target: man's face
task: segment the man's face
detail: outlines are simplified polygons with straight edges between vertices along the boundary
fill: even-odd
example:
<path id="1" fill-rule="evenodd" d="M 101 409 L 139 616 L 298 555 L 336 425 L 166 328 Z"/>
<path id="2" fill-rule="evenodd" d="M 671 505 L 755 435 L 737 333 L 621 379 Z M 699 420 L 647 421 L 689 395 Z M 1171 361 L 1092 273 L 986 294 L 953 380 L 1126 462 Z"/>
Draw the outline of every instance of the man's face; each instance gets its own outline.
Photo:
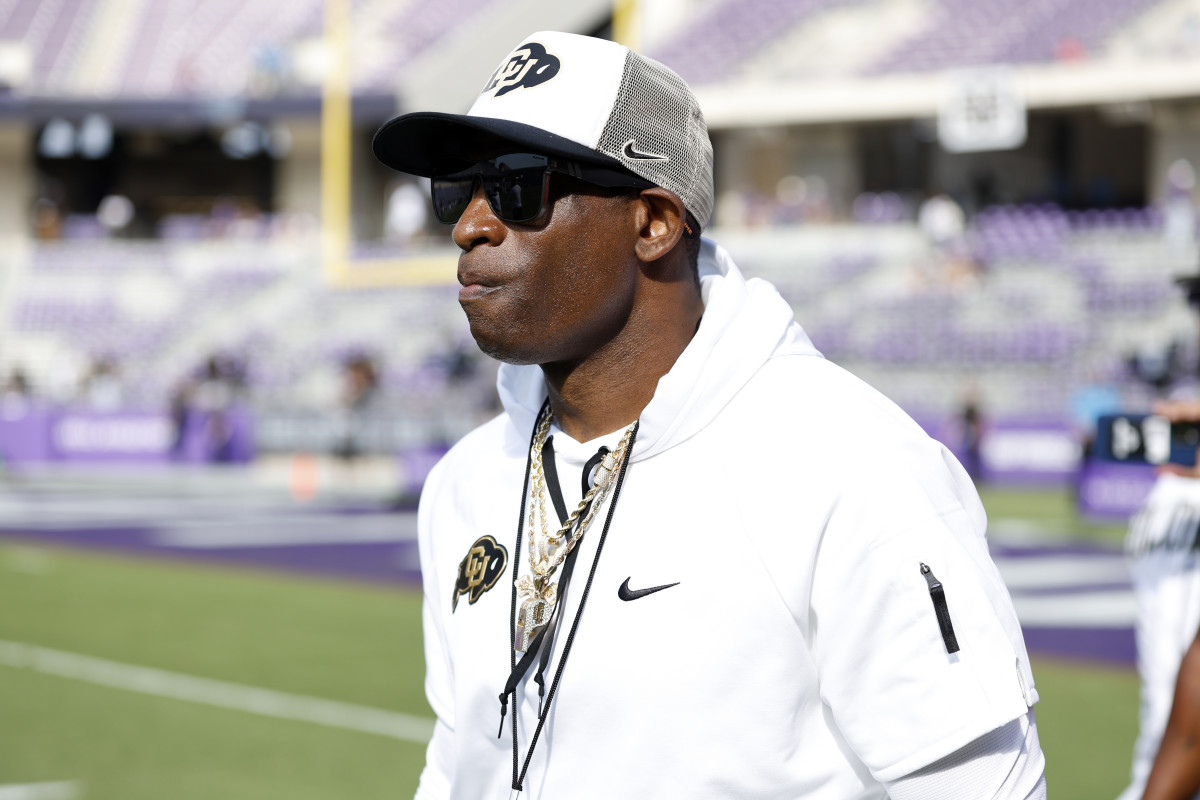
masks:
<path id="1" fill-rule="evenodd" d="M 610 342 L 623 327 L 631 310 L 639 268 L 632 245 L 636 226 L 630 197 L 592 189 L 587 185 L 556 174 L 551 176 L 550 199 L 543 214 L 529 223 L 506 223 L 496 218 L 479 188 L 451 234 L 462 251 L 459 261 L 460 302 L 468 318 L 473 336 L 485 354 L 516 365 L 579 362 Z"/>

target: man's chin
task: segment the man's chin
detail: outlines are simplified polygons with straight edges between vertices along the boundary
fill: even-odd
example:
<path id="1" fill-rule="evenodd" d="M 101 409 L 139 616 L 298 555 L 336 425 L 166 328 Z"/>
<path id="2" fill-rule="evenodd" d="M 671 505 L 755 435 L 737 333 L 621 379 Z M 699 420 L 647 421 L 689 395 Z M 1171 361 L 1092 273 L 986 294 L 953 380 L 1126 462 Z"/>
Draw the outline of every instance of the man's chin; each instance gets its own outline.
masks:
<path id="1" fill-rule="evenodd" d="M 535 358 L 518 348 L 514 347 L 510 342 L 478 332 L 472 326 L 472 334 L 480 350 L 487 356 L 501 362 L 514 365 L 527 365 L 541 363 Z"/>

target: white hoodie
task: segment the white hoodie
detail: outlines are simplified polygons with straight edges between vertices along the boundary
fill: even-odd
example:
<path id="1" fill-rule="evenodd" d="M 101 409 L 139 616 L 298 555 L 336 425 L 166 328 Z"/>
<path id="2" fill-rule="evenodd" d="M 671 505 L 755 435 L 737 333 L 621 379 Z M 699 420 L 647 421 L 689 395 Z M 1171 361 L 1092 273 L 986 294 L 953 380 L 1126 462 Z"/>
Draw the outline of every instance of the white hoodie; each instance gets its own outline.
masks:
<path id="1" fill-rule="evenodd" d="M 820 356 L 773 287 L 758 279 L 746 281 L 724 251 L 706 240 L 700 257 L 705 312 L 700 328 L 646 406 L 600 558 L 596 557 L 609 507 L 601 507 L 581 543 L 546 679 L 551 683 L 590 573 L 593 580 L 556 694 L 524 779 L 522 798 L 798 798 L 829 800 L 884 797 L 881 782 L 903 777 L 1024 714 L 1038 700 L 1015 612 L 985 546 L 985 513 L 963 468 L 888 399 Z M 539 367 L 502 366 L 498 382 L 505 413 L 463 438 L 430 474 L 419 512 L 428 699 L 438 719 L 417 798 L 508 798 L 514 769 L 511 718 L 500 728 L 500 694 L 509 675 L 513 569 L 527 573 L 527 532 L 517 557 L 517 529 L 531 432 L 547 393 Z M 619 434 L 580 444 L 557 430 L 554 442 L 568 507 L 579 497 L 578 476 L 600 442 L 611 446 Z M 523 765 L 539 711 L 533 668 L 517 690 L 518 748 Z M 456 581 L 470 549 L 488 535 L 489 572 L 477 572 L 475 591 L 460 594 Z M 943 634 L 923 563 L 942 584 L 954 637 Z M 678 584 L 627 602 L 617 595 L 625 581 L 634 589 Z"/>

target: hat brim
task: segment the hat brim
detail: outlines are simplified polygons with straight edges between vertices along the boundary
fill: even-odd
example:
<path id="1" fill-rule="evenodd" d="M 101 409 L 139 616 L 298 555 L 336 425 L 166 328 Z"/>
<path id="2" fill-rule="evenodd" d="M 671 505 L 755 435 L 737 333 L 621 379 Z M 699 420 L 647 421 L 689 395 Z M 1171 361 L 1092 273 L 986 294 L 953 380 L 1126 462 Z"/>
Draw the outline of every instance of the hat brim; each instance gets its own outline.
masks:
<path id="1" fill-rule="evenodd" d="M 460 115 L 437 112 L 414 112 L 397 117 L 382 125 L 373 137 L 371 150 L 380 162 L 398 171 L 428 177 L 460 171 L 481 160 L 514 151 L 514 147 L 534 152 L 612 168 L 628 173 L 628 168 L 619 161 L 577 142 L 528 124 L 497 118 Z"/>

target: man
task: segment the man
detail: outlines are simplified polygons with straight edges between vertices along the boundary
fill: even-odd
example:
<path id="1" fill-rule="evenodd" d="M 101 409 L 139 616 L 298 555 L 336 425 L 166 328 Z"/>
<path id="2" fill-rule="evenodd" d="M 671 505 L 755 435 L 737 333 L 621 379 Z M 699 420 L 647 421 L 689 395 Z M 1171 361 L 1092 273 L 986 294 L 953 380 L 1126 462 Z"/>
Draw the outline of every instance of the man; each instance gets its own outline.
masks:
<path id="1" fill-rule="evenodd" d="M 1139 734 L 1134 747 L 1131 782 L 1118 800 L 1190 800 L 1200 796 L 1200 637 L 1200 563 L 1197 545 L 1200 540 L 1200 466 L 1165 465 L 1147 499 L 1131 522 L 1126 544 L 1138 606 L 1137 635 L 1140 694 Z M 1200 400 L 1177 399 L 1156 404 L 1154 411 L 1175 423 L 1200 421 Z M 1193 307 L 1200 305 L 1200 278 L 1190 276 L 1179 279 Z"/>
<path id="2" fill-rule="evenodd" d="M 480 348 L 504 362 L 497 382 L 505 413 L 460 441 L 429 476 L 419 509 L 428 698 L 438 718 L 418 798 L 911 798 L 1044 798 L 1043 764 L 1032 709 L 1037 697 L 1012 603 L 986 551 L 983 510 L 963 469 L 893 404 L 818 354 L 771 285 L 744 278 L 723 249 L 697 237 L 713 206 L 712 151 L 702 114 L 686 84 L 670 70 L 610 41 L 543 31 L 530 36 L 502 62 L 467 115 L 409 113 L 382 126 L 373 151 L 389 167 L 432 178 L 433 206 L 459 246 L 460 301 Z"/>
<path id="3" fill-rule="evenodd" d="M 1170 713 L 1148 776 L 1142 800 L 1192 800 L 1200 795 L 1200 634 L 1184 653 L 1178 671 Z"/>
<path id="4" fill-rule="evenodd" d="M 1130 785 L 1121 796 L 1121 800 L 1192 800 L 1200 795 L 1200 636 L 1200 571 L 1197 567 L 1197 543 L 1200 530 L 1200 474 L 1197 467 L 1166 466 L 1144 506 L 1132 522 L 1127 543 L 1139 605 L 1137 632 L 1139 673 L 1142 681 L 1139 737 L 1135 745 Z M 1200 422 L 1200 402 L 1179 400 L 1157 404 L 1154 411 L 1175 422 Z"/>
<path id="5" fill-rule="evenodd" d="M 1200 796 L 1200 638 L 1200 517 L 1200 465 L 1165 464 L 1141 509 L 1131 520 L 1126 546 L 1138 608 L 1136 631 L 1140 688 L 1139 732 L 1134 748 L 1130 783 L 1118 800 L 1191 800 Z M 1153 411 L 1175 423 L 1200 422 L 1200 401 L 1196 400 L 1195 375 L 1180 375 L 1187 370 L 1176 370 L 1164 378 L 1164 387 L 1170 384 L 1173 399 L 1156 403 Z M 1200 309 L 1200 274 L 1175 278 L 1190 308 Z"/>

